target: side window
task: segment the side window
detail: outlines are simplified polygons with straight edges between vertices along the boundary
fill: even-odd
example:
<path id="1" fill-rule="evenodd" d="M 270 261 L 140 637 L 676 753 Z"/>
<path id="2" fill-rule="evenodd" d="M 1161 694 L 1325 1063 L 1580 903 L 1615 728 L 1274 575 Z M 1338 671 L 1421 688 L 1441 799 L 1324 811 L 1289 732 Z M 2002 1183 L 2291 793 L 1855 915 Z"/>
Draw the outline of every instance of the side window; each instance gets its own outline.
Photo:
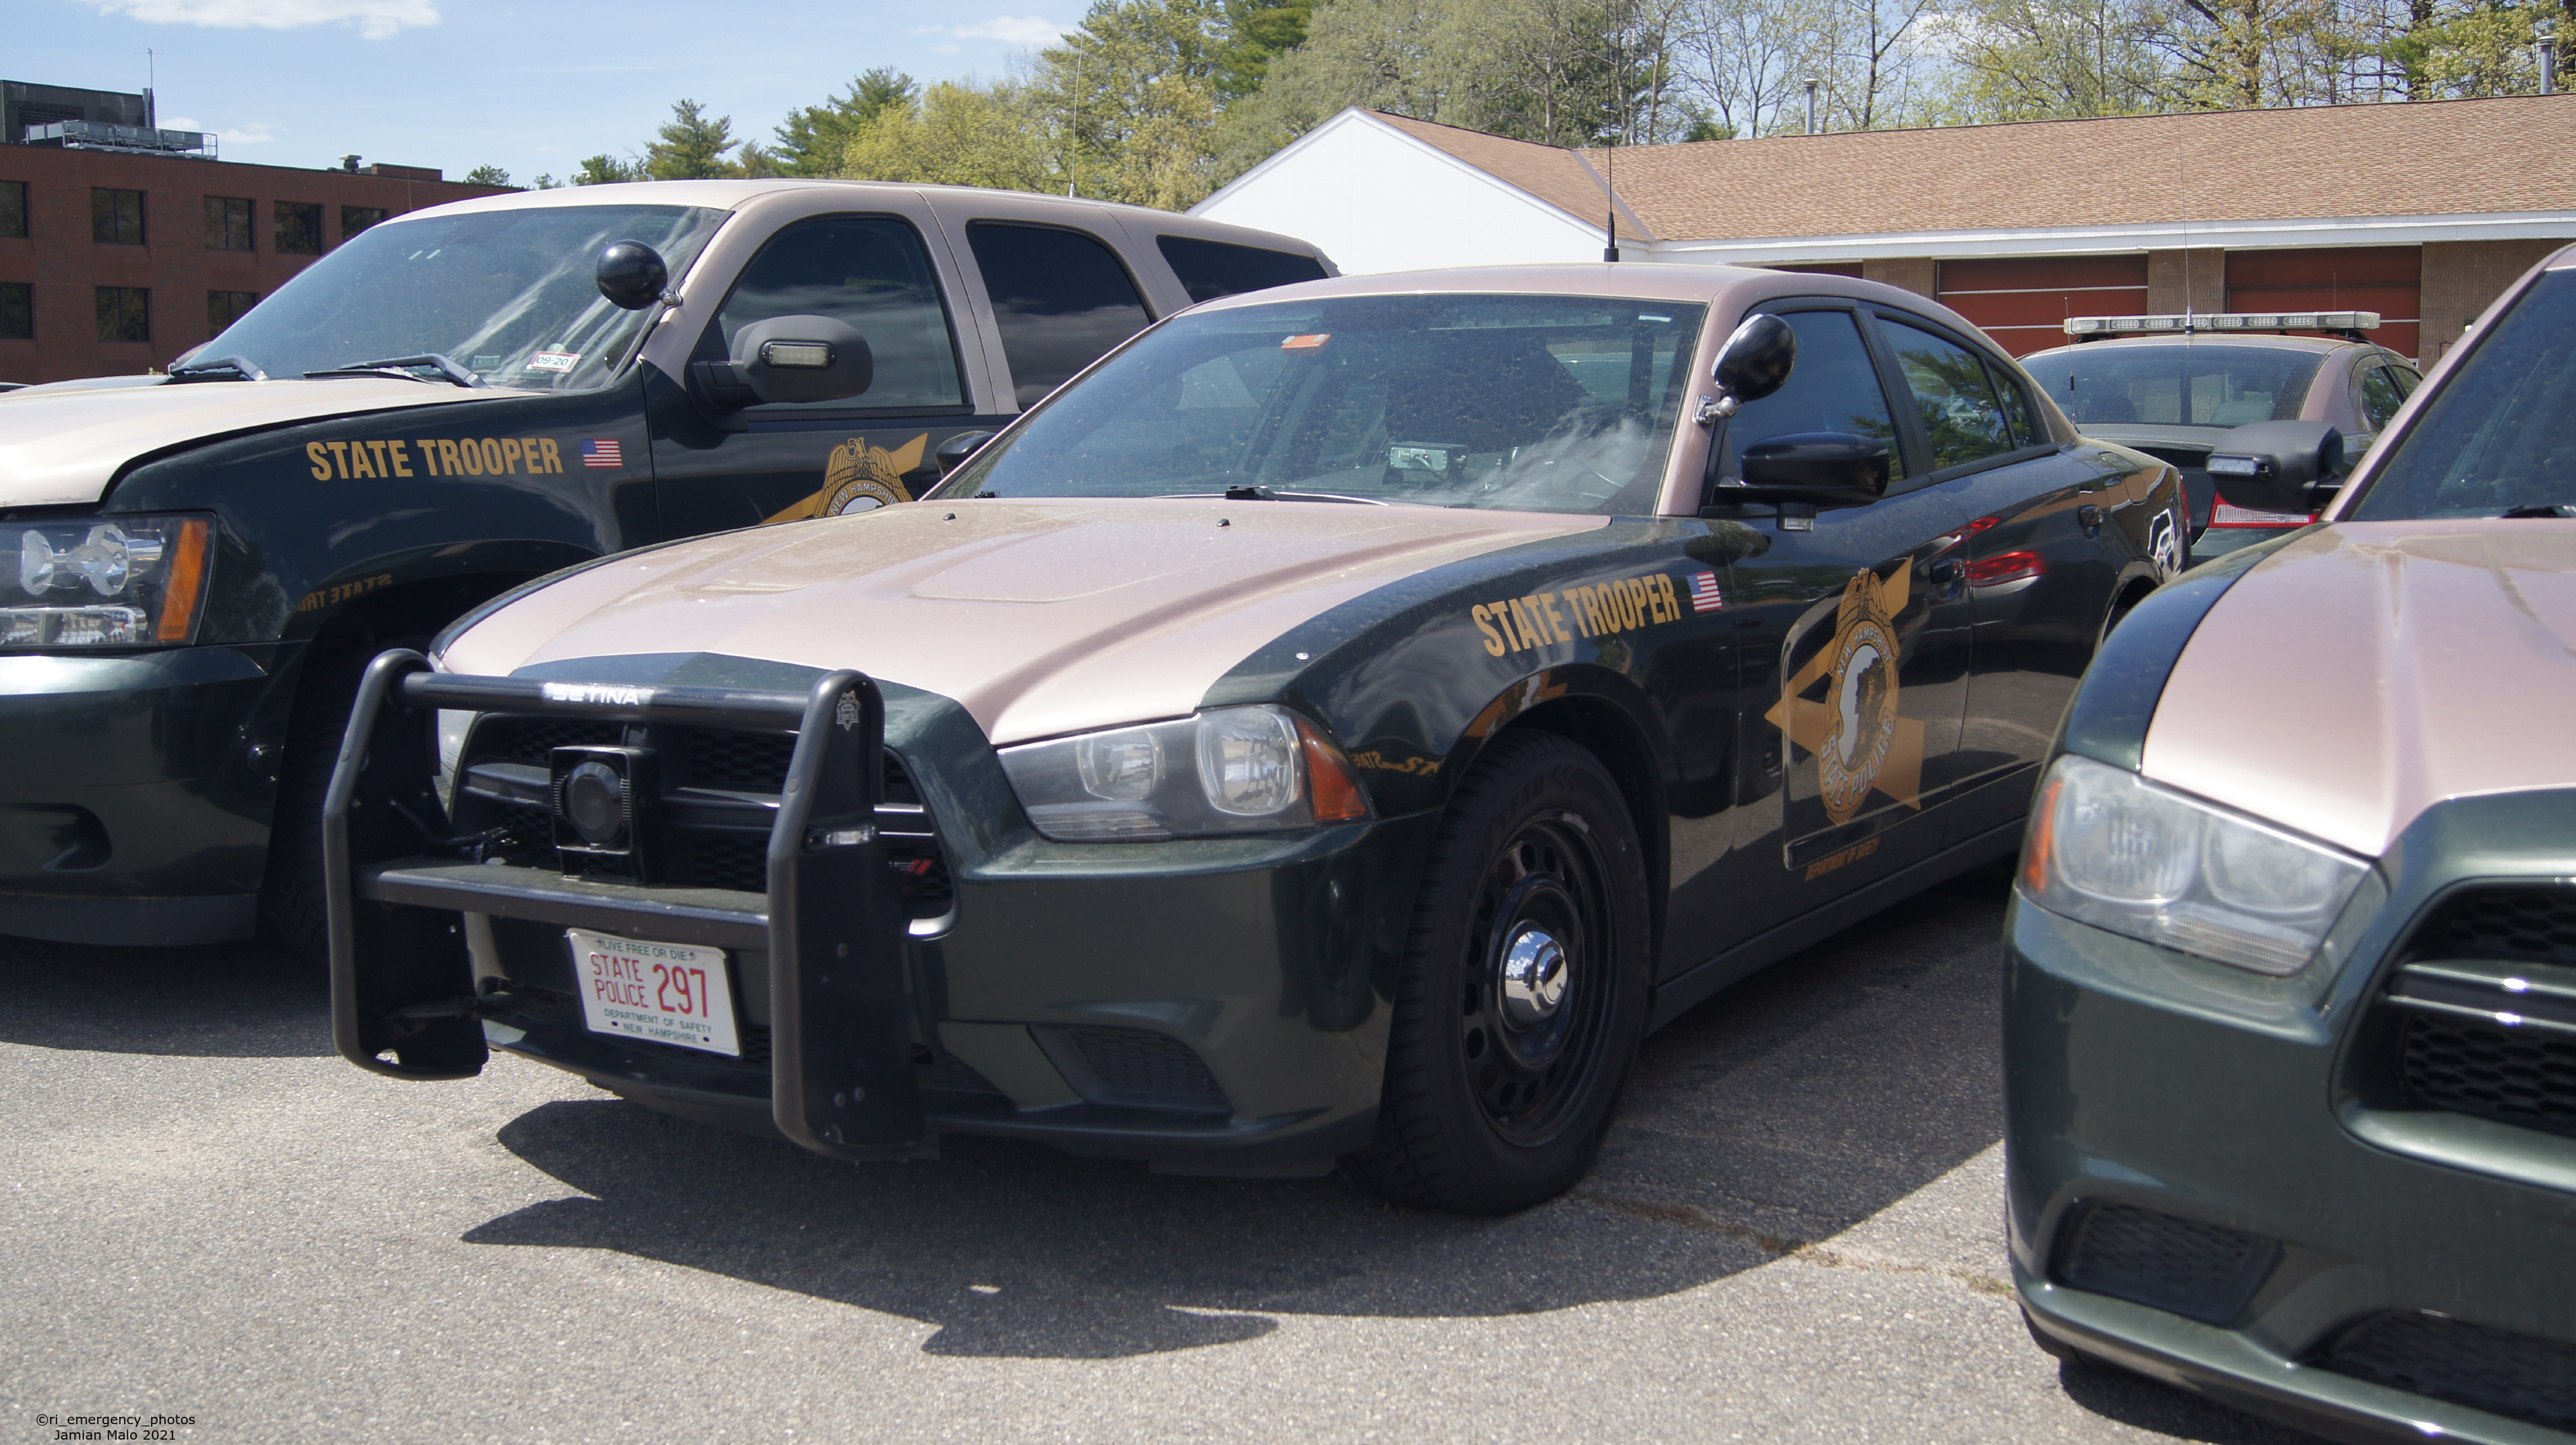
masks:
<path id="1" fill-rule="evenodd" d="M 1313 257 L 1186 236 L 1164 235 L 1157 237 L 1157 246 L 1193 303 L 1302 281 L 1326 279 L 1323 265 Z"/>
<path id="2" fill-rule="evenodd" d="M 2373 362 L 2360 374 L 2358 389 L 2358 407 L 2366 423 L 2373 432 L 2383 429 L 2403 404 L 2405 394 L 2389 369 Z"/>
<path id="3" fill-rule="evenodd" d="M 1852 314 L 1836 310 L 1791 312 L 1783 317 L 1798 335 L 1795 365 L 1785 386 L 1771 396 L 1744 406 L 1727 424 L 1722 474 L 1739 475 L 1742 450 L 1773 437 L 1802 433 L 1835 432 L 1874 438 L 1894 446 L 1895 426 L 1872 358 Z M 1904 470 L 1891 459 L 1891 472 Z"/>
<path id="4" fill-rule="evenodd" d="M 1031 406 L 1085 366 L 1142 329 L 1150 319 L 1126 270 L 1107 246 L 1087 234 L 1048 227 L 981 221 L 967 225 L 968 239 L 990 296 L 1020 408 Z"/>
<path id="5" fill-rule="evenodd" d="M 2012 372 L 1998 367 L 1989 358 L 1987 366 L 1989 380 L 2000 399 L 2014 440 L 2020 446 L 2036 445 L 2046 440 L 2040 429 L 2027 394 L 2019 379 Z"/>
<path id="6" fill-rule="evenodd" d="M 1884 334 L 1895 354 L 1919 413 L 1930 450 L 1928 469 L 1935 471 L 1976 461 L 2016 449 L 2015 437 L 1980 359 L 1965 347 L 1918 328 L 1891 320 L 1884 323 Z"/>
<path id="7" fill-rule="evenodd" d="M 761 411 L 951 407 L 965 405 L 956 353 L 936 277 L 918 233 L 902 219 L 882 216 L 844 216 L 800 223 L 771 238 L 744 272 L 715 320 L 725 355 L 740 328 L 782 315 L 821 315 L 848 323 L 867 340 L 875 367 L 874 383 L 864 395 L 841 402 L 772 404 Z"/>
<path id="8" fill-rule="evenodd" d="M 2398 387 L 2401 397 L 2409 397 L 2422 382 L 2422 375 L 2405 364 L 2392 362 L 2388 368 Z"/>

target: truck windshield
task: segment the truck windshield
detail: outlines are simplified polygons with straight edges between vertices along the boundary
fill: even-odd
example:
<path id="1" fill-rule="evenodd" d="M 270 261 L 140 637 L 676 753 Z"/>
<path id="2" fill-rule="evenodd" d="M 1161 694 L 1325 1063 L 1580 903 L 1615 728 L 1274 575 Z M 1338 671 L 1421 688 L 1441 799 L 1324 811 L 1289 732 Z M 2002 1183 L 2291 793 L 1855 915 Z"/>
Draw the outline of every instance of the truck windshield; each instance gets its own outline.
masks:
<path id="1" fill-rule="evenodd" d="M 399 220 L 378 225 L 339 246 L 189 356 L 192 360 L 239 359 L 275 379 L 389 359 L 442 354 L 490 386 L 543 390 L 582 390 L 606 381 L 656 308 L 623 311 L 600 296 L 595 280 L 597 256 L 609 242 L 641 240 L 664 256 L 675 286 L 727 212 L 673 205 L 600 205 L 516 209 Z"/>
<path id="2" fill-rule="evenodd" d="M 2576 269 L 2548 272 L 2508 312 L 2490 322 L 2491 332 L 2448 378 L 2346 515 L 2357 520 L 2398 520 L 2503 515 L 2576 515 L 2576 345 Z"/>
<path id="3" fill-rule="evenodd" d="M 2230 428 L 2247 423 L 2298 419 L 2325 353 L 2316 350 L 2192 343 L 2091 344 L 2024 358 L 2023 365 L 2076 425 L 2191 425 Z"/>
<path id="4" fill-rule="evenodd" d="M 1058 391 L 1004 441 L 984 449 L 938 496 L 1062 497 L 1249 494 L 1585 513 L 1652 513 L 1706 308 L 1696 305 L 1528 295 L 1449 295 L 1287 301 L 1184 315 L 1146 333 L 1087 376 Z"/>

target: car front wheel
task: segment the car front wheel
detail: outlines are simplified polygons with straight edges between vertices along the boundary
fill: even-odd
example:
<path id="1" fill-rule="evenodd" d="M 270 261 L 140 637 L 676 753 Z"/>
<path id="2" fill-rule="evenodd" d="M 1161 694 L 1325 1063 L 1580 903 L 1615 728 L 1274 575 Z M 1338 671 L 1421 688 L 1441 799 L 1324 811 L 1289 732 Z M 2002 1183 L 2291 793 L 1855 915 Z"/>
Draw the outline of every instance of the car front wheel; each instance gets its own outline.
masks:
<path id="1" fill-rule="evenodd" d="M 1504 1214 L 1542 1201 L 1573 1185 L 1596 1154 L 1632 1061 L 1645 1017 L 1648 974 L 1648 883 L 1635 827 L 1615 782 L 1594 755 L 1560 736 L 1532 731 L 1498 739 L 1460 787 L 1434 845 L 1416 907 L 1396 1005 L 1376 1139 L 1350 1163 L 1360 1176 L 1399 1201 L 1469 1213 Z"/>

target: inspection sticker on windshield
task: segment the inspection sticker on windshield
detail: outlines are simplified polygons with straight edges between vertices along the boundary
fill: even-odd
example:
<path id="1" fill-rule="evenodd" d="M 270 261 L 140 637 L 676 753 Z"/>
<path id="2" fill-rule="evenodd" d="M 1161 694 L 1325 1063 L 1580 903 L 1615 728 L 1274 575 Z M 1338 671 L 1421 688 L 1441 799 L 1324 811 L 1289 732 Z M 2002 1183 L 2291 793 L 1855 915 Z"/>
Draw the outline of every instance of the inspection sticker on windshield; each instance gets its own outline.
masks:
<path id="1" fill-rule="evenodd" d="M 525 369 L 533 371 L 568 372 L 574 369 L 580 359 L 580 353 L 552 351 L 542 351 L 535 354 L 526 364 Z"/>
<path id="2" fill-rule="evenodd" d="M 631 940 L 577 929 L 567 931 L 587 1028 L 596 1032 L 740 1056 L 725 954 L 720 949 Z"/>

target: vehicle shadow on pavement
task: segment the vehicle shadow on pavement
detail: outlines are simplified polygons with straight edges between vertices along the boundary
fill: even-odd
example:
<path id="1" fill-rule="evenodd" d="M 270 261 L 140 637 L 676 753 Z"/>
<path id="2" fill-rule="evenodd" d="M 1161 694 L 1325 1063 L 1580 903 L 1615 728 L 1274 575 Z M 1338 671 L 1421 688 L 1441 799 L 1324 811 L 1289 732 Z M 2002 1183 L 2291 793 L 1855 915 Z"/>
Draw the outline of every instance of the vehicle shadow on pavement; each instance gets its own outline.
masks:
<path id="1" fill-rule="evenodd" d="M 1242 1181 L 1154 1176 L 1132 1163 L 1075 1159 L 1037 1145 L 951 1136 L 939 1161 L 855 1167 L 608 1100 L 546 1103 L 501 1129 L 503 1146 L 585 1196 L 528 1206 L 468 1231 L 468 1243 L 610 1250 L 925 1321 L 938 1327 L 923 1348 L 942 1355 L 1102 1359 L 1245 1340 L 1277 1328 L 1270 1315 L 1494 1316 L 1665 1295 L 1761 1265 L 1886 1209 L 2000 1138 L 1997 1066 L 1999 883 L 1982 877 L 1915 901 L 1733 991 L 1651 1040 L 1601 1166 L 1570 1196 L 1507 1219 L 1472 1219 L 1396 1208 L 1346 1180 Z"/>
<path id="2" fill-rule="evenodd" d="M 328 978 L 321 965 L 304 963 L 264 940 L 178 948 L 104 947 L 0 937 L 0 1041 L 57 1049 L 205 1057 L 311 1057 L 332 1054 Z"/>

